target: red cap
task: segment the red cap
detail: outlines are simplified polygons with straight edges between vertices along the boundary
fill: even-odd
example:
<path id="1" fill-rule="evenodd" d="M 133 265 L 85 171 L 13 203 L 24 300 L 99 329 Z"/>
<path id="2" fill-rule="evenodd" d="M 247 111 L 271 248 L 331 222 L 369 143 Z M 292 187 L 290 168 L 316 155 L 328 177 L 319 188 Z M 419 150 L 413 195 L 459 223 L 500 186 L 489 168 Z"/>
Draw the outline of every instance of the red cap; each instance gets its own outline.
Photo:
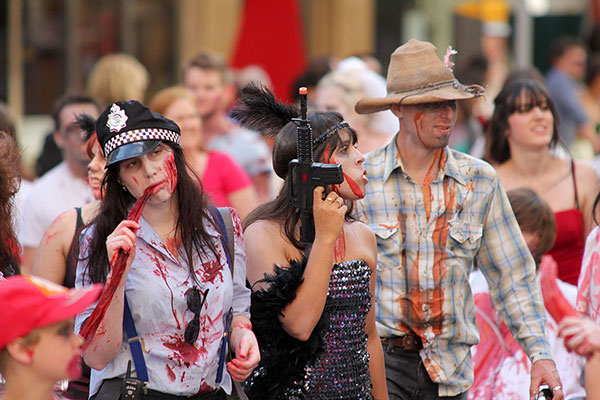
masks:
<path id="1" fill-rule="evenodd" d="M 103 285 L 99 284 L 78 289 L 69 289 L 39 277 L 22 275 L 10 277 L 4 280 L 0 280 L 0 350 L 13 340 L 26 335 L 35 329 L 50 325 L 74 317 L 96 301 L 100 295 Z"/>

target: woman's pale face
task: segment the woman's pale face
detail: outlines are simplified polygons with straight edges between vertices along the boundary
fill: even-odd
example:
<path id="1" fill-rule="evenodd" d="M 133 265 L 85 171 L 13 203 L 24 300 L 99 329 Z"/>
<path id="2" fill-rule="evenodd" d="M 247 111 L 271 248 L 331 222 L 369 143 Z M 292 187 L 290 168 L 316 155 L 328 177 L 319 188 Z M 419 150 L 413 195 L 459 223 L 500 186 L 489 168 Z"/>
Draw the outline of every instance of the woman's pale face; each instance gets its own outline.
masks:
<path id="1" fill-rule="evenodd" d="M 100 145 L 97 140 L 92 148 L 92 152 L 93 156 L 88 166 L 87 182 L 92 190 L 95 199 L 101 199 L 102 195 L 101 191 L 101 187 L 105 172 L 106 159 L 104 157 Z"/>
<path id="2" fill-rule="evenodd" d="M 183 149 L 187 151 L 194 151 L 200 148 L 202 140 L 202 123 L 198 109 L 195 103 L 188 99 L 184 98 L 179 98 L 172 103 L 165 111 L 163 115 L 167 118 L 172 120 L 181 128 L 181 144 Z"/>
<path id="3" fill-rule="evenodd" d="M 162 143 L 150 152 L 144 155 L 124 160 L 119 163 L 119 175 L 121 183 L 136 199 L 142 196 L 146 188 L 158 184 L 163 187 L 150 197 L 148 203 L 165 203 L 171 200 L 174 191 L 177 184 L 177 173 L 174 160 L 174 154 L 172 148 Z"/>
<path id="4" fill-rule="evenodd" d="M 546 100 L 538 101 L 530 98 L 524 93 L 519 97 L 516 109 L 508 118 L 509 131 L 507 133 L 509 144 L 512 146 L 535 147 L 548 147 L 552 139 L 554 132 L 554 117 L 547 101 Z"/>
<path id="5" fill-rule="evenodd" d="M 366 191 L 366 185 L 368 181 L 365 169 L 363 165 L 365 158 L 356 147 L 356 143 L 352 143 L 352 136 L 345 128 L 337 132 L 341 140 L 336 149 L 332 152 L 327 148 L 324 150 L 322 162 L 334 164 L 341 164 L 344 178 L 344 181 L 339 185 L 333 185 L 332 188 L 338 195 L 347 200 L 356 200 L 364 198 Z"/>

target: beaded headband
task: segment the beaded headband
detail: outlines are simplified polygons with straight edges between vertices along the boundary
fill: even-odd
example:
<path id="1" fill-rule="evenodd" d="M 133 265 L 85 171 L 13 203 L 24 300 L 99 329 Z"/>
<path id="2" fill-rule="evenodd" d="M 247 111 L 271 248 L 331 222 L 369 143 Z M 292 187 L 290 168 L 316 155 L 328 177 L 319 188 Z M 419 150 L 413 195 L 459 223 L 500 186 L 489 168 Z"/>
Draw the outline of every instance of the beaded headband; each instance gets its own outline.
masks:
<path id="1" fill-rule="evenodd" d="M 326 131 L 313 141 L 313 150 L 319 145 L 322 143 L 332 135 L 336 133 L 339 130 L 346 127 L 349 127 L 349 125 L 345 120 L 336 124 L 332 127 Z"/>

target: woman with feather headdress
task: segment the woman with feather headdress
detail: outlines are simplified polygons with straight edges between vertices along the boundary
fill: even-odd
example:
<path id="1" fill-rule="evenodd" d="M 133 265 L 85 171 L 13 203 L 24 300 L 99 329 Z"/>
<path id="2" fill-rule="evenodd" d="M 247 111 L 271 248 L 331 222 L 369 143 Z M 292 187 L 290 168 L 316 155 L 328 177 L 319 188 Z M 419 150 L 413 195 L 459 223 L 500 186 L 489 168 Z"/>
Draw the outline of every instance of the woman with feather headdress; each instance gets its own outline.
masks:
<path id="1" fill-rule="evenodd" d="M 297 128 L 291 120 L 300 116 L 300 109 L 282 104 L 265 88 L 250 85 L 242 90 L 238 106 L 230 114 L 244 126 L 275 136 L 273 152 L 273 168 L 285 182 L 276 198 L 252 211 L 245 222 L 245 233 L 247 261 L 247 278 L 253 289 L 251 310 L 253 329 L 259 341 L 262 362 L 246 382 L 249 397 L 259 399 L 334 399 L 341 398 L 364 399 L 387 399 L 382 348 L 375 327 L 374 310 L 372 306 L 377 252 L 374 235 L 368 227 L 350 216 L 353 201 L 364 197 L 367 178 L 363 165 L 364 157 L 356 148 L 357 134 L 336 112 L 313 112 L 308 114 L 312 131 L 314 157 L 317 162 L 342 164 L 344 182 L 327 188 L 317 187 L 314 191 L 313 213 L 315 226 L 315 239 L 308 258 L 299 237 L 299 213 L 286 197 L 290 180 L 288 163 L 297 156 Z"/>

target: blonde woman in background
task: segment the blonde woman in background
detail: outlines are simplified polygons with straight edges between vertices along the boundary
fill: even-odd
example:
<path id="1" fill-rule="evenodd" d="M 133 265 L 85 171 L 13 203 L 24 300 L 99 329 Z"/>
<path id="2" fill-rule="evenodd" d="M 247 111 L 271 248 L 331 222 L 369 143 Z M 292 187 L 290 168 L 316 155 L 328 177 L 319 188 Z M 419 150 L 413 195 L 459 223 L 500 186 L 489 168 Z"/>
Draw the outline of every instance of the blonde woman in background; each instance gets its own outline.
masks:
<path id="1" fill-rule="evenodd" d="M 149 82 L 150 76 L 146 68 L 134 57 L 128 54 L 120 53 L 116 53 L 103 56 L 96 62 L 92 69 L 88 78 L 87 92 L 103 107 L 120 100 L 128 100 L 133 99 L 143 102 Z"/>
<path id="2" fill-rule="evenodd" d="M 216 206 L 231 206 L 237 210 L 242 220 L 257 206 L 257 198 L 251 180 L 243 169 L 227 154 L 216 151 L 207 151 L 202 144 L 202 124 L 193 93 L 184 87 L 177 86 L 167 88 L 156 94 L 150 103 L 150 109 L 172 120 L 179 125 L 182 135 L 181 144 L 189 165 L 200 178 L 204 190 Z"/>
<path id="3" fill-rule="evenodd" d="M 361 153 L 365 154 L 371 151 L 384 146 L 389 142 L 397 130 L 398 124 L 392 113 L 388 111 L 381 113 L 362 115 L 355 112 L 354 105 L 357 101 L 366 96 L 385 96 L 386 92 L 385 85 L 385 79 L 370 69 L 365 62 L 355 57 L 351 57 L 340 62 L 335 70 L 325 75 L 319 82 L 317 87 L 316 102 L 317 109 L 327 112 L 332 111 L 340 113 L 356 131 L 358 136 L 358 148 Z"/>

